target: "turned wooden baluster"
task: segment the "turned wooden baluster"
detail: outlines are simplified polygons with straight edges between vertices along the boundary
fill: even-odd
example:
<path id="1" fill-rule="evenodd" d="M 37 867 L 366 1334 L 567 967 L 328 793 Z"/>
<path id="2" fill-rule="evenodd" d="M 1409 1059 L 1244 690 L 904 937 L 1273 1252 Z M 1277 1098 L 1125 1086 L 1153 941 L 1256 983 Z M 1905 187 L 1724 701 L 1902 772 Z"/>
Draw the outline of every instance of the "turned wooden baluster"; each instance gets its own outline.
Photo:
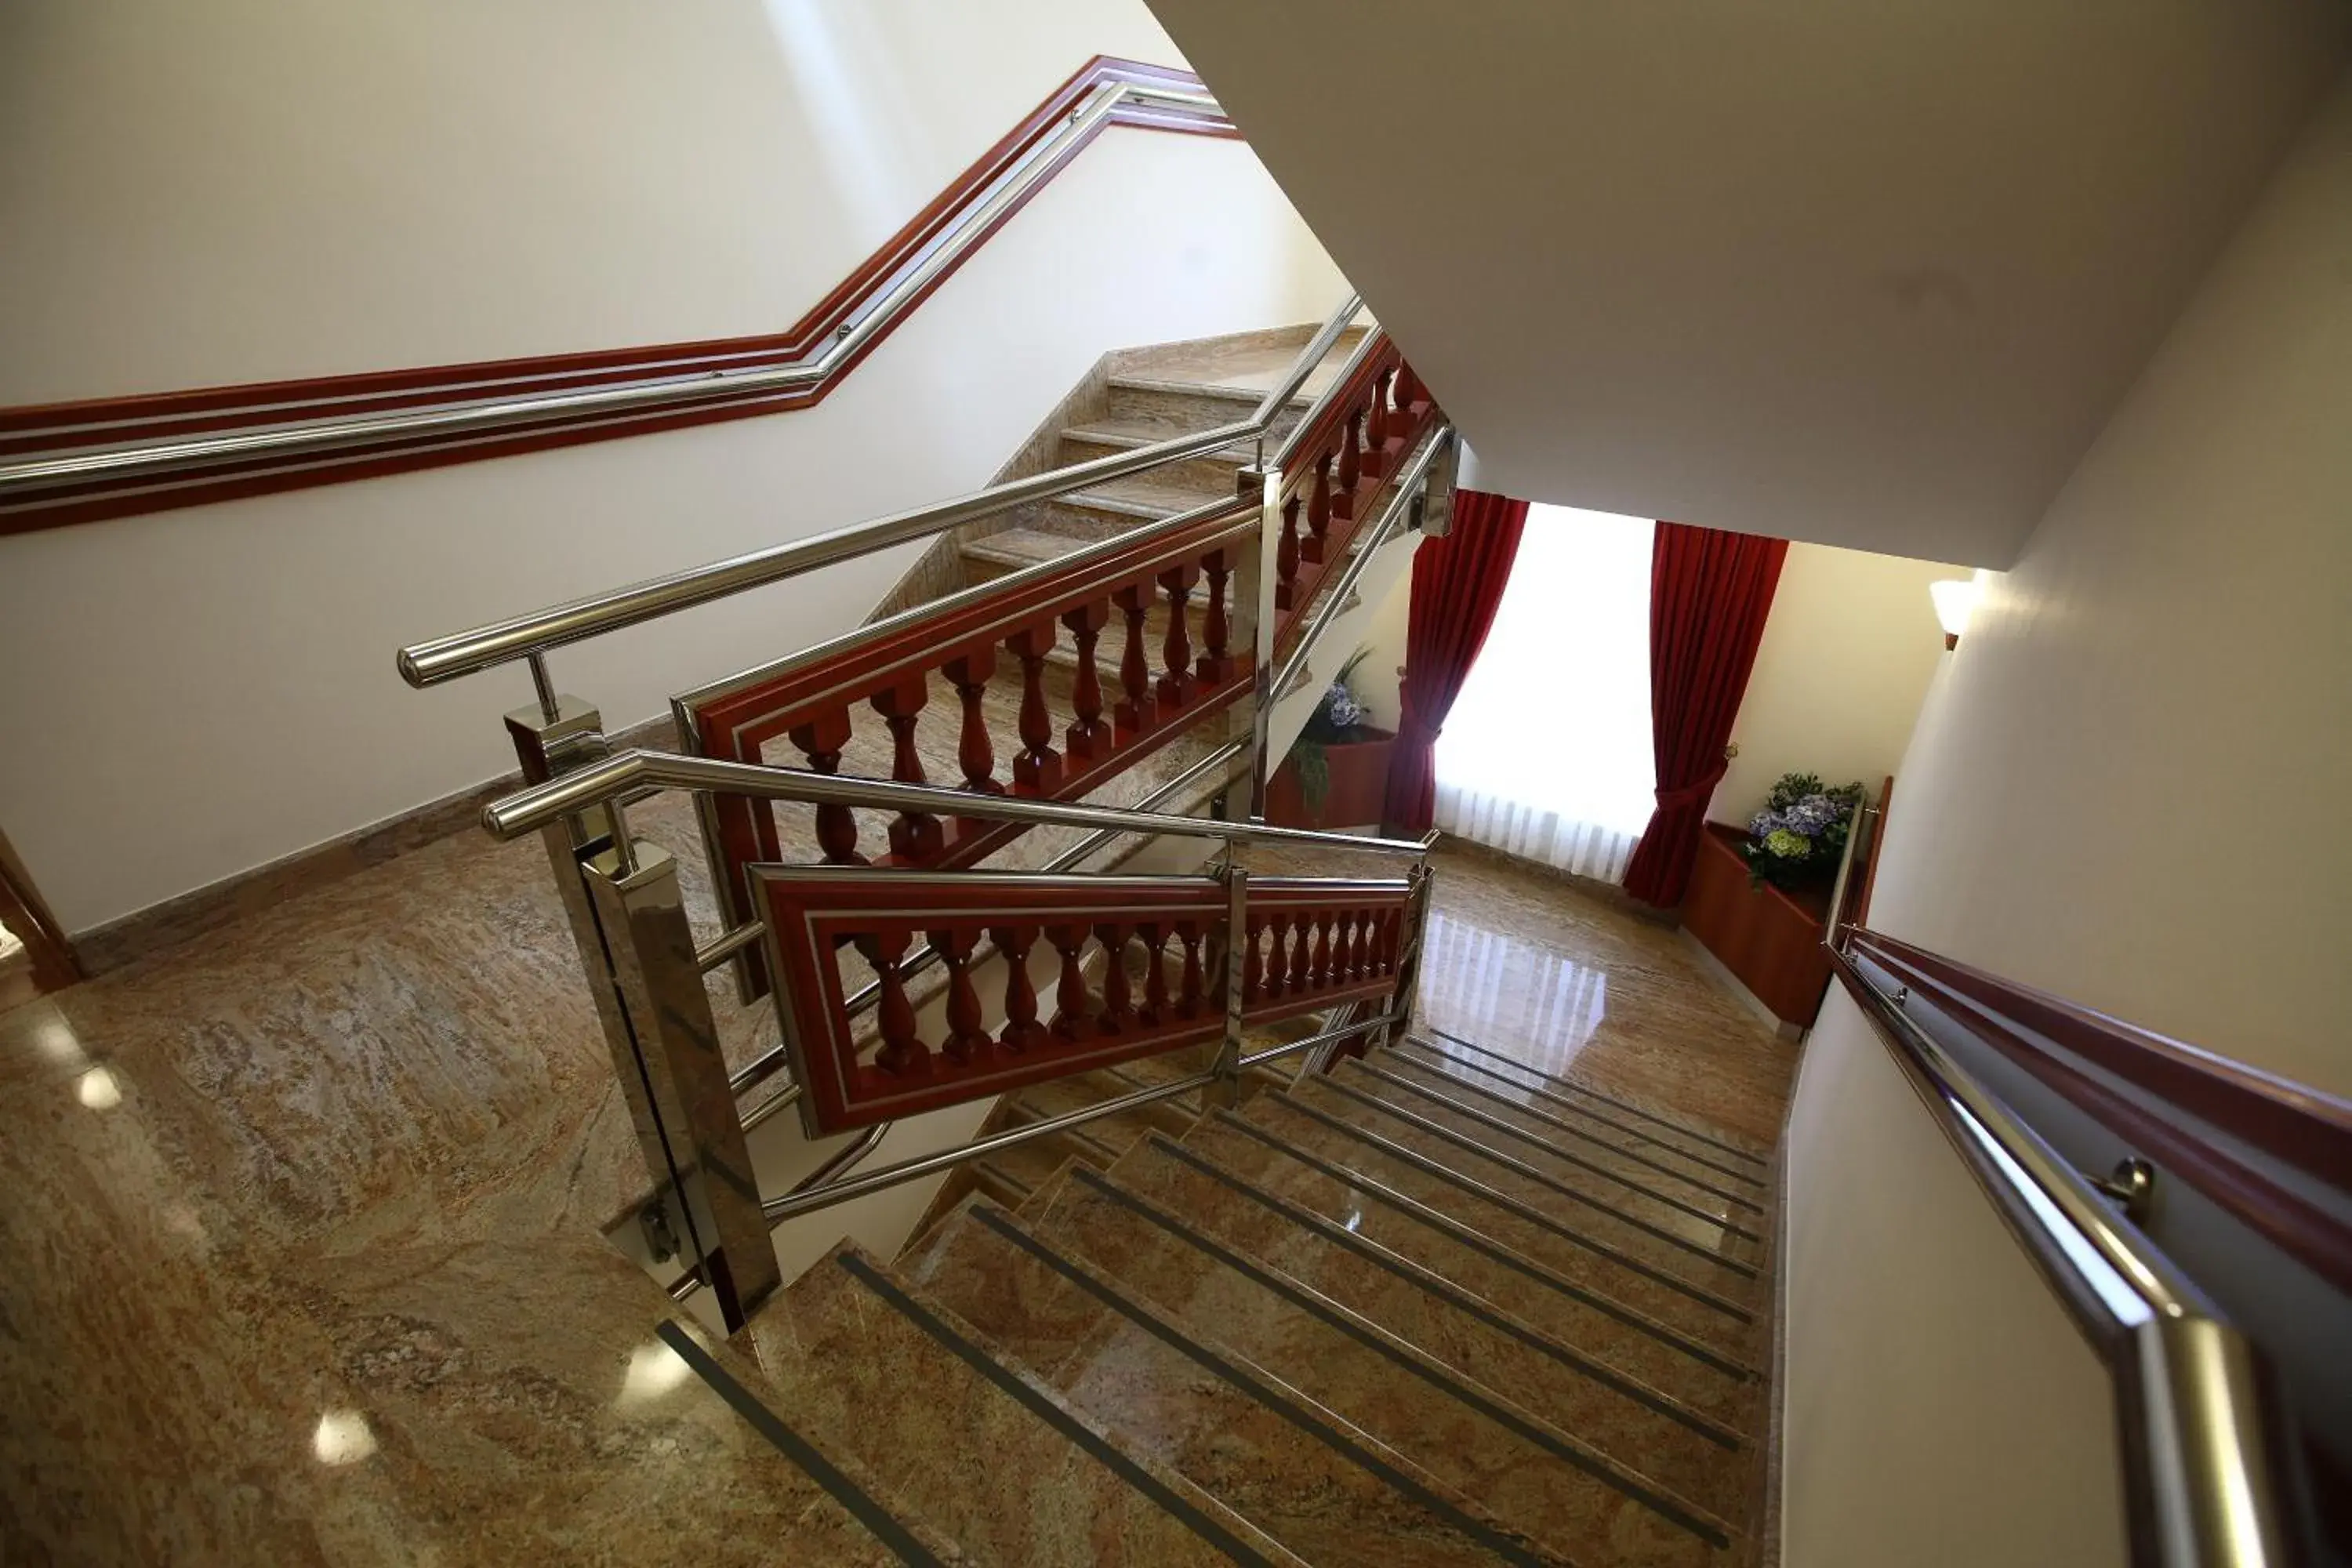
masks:
<path id="1" fill-rule="evenodd" d="M 1276 607 L 1286 610 L 1292 607 L 1293 584 L 1297 575 L 1303 548 L 1299 530 L 1301 498 L 1296 492 L 1284 500 L 1282 508 L 1283 523 L 1276 552 Z"/>
<path id="2" fill-rule="evenodd" d="M 1402 952 L 1403 911 L 1392 909 L 1384 920 L 1383 944 L 1383 973 L 1394 973 L 1401 960 Z"/>
<path id="3" fill-rule="evenodd" d="M 1245 1006 L 1261 999 L 1265 973 L 1261 956 L 1259 940 L 1264 927 L 1261 916 L 1247 916 L 1242 935 L 1243 998 Z M 1227 962 L 1233 962 L 1229 952 Z"/>
<path id="4" fill-rule="evenodd" d="M 1301 542 L 1300 552 L 1308 562 L 1322 563 L 1325 558 L 1327 540 L 1333 516 L 1334 498 L 1331 481 L 1332 454 L 1328 451 L 1317 455 L 1307 511 L 1307 533 Z"/>
<path id="5" fill-rule="evenodd" d="M 1339 447 L 1337 487 L 1333 500 L 1335 515 L 1351 520 L 1356 516 L 1357 493 L 1363 476 L 1360 450 L 1367 409 L 1360 405 L 1349 409 L 1344 424 Z"/>
<path id="6" fill-rule="evenodd" d="M 1293 996 L 1304 995 L 1310 987 L 1313 971 L 1313 958 L 1310 939 L 1311 918 L 1306 911 L 1300 911 L 1295 916 L 1296 932 L 1286 990 Z"/>
<path id="7" fill-rule="evenodd" d="M 1149 579 L 1117 589 L 1114 598 L 1125 620 L 1125 642 L 1119 671 L 1122 694 L 1115 708 L 1116 733 L 1120 743 L 1125 744 L 1152 726 L 1157 717 L 1156 699 L 1152 691 L 1145 634 L 1146 619 L 1156 592 L 1153 583 Z"/>
<path id="8" fill-rule="evenodd" d="M 1127 949 L 1132 928 L 1125 923 L 1108 922 L 1096 925 L 1093 931 L 1105 953 L 1102 1011 L 1097 1022 L 1098 1032 L 1107 1036 L 1132 1031 L 1138 1020 L 1126 965 Z"/>
<path id="9" fill-rule="evenodd" d="M 1167 930 L 1160 923 L 1152 922 L 1137 925 L 1136 931 L 1144 947 L 1144 997 L 1139 1012 L 1139 1020 L 1148 1025 L 1165 1023 L 1170 1017 L 1170 1000 L 1163 958 Z"/>
<path id="10" fill-rule="evenodd" d="M 1189 562 L 1161 572 L 1157 578 L 1168 599 L 1168 625 L 1163 648 L 1163 670 L 1155 688 L 1160 703 L 1167 708 L 1181 708 L 1192 696 L 1193 679 L 1187 605 L 1190 595 L 1199 577 L 1201 569 Z"/>
<path id="11" fill-rule="evenodd" d="M 961 787 L 972 794 L 1002 795 L 1004 786 L 993 778 L 994 750 L 982 709 L 985 691 L 997 668 L 996 650 L 992 645 L 961 656 L 943 665 L 943 672 L 960 695 L 961 712 L 958 761 L 963 778 Z M 975 818 L 958 817 L 959 835 L 970 835 L 984 830 L 990 824 Z"/>
<path id="12" fill-rule="evenodd" d="M 1341 910 L 1335 915 L 1332 939 L 1331 978 L 1334 984 L 1345 984 L 1356 978 L 1356 942 L 1355 934 L 1358 914 L 1353 910 Z"/>
<path id="13" fill-rule="evenodd" d="M 1286 942 L 1290 923 L 1288 911 L 1276 910 L 1267 915 L 1262 924 L 1269 938 L 1269 956 L 1263 991 L 1264 996 L 1269 1000 L 1279 998 L 1286 990 L 1288 971 Z"/>
<path id="14" fill-rule="evenodd" d="M 927 1068 L 930 1054 L 917 1036 L 916 1015 L 906 993 L 900 963 L 911 940 L 908 932 L 901 929 L 887 929 L 856 940 L 856 945 L 875 970 L 879 986 L 877 1023 L 883 1043 L 875 1058 L 877 1068 L 898 1076 Z"/>
<path id="15" fill-rule="evenodd" d="M 1204 982 L 1201 952 L 1203 932 L 1198 922 L 1183 921 L 1177 924 L 1176 931 L 1183 953 L 1183 959 L 1177 1007 L 1179 1016 L 1187 1019 L 1198 1016 L 1202 1007 Z"/>
<path id="16" fill-rule="evenodd" d="M 1084 981 L 1080 960 L 1088 929 L 1080 924 L 1057 924 L 1047 928 L 1046 937 L 1061 959 L 1055 996 L 1056 1009 L 1049 1026 L 1053 1035 L 1074 1041 L 1089 1037 L 1089 997 Z"/>
<path id="17" fill-rule="evenodd" d="M 1078 664 L 1073 689 L 1073 706 L 1076 720 L 1066 730 L 1067 754 L 1072 760 L 1095 760 L 1110 750 L 1112 725 L 1102 718 L 1104 707 L 1096 655 L 1099 631 L 1108 619 L 1111 608 L 1108 602 L 1095 602 L 1066 613 L 1061 623 L 1071 629 L 1076 643 Z"/>
<path id="18" fill-rule="evenodd" d="M 1038 1021 L 1038 998 L 1029 973 L 1029 957 L 1039 934 L 1037 926 L 991 927 L 988 934 L 1006 964 L 1005 1004 L 1006 1022 L 997 1037 L 1006 1050 L 1020 1053 L 1045 1042 L 1047 1033 Z"/>
<path id="19" fill-rule="evenodd" d="M 1234 675 L 1240 666 L 1230 651 L 1231 626 L 1226 607 L 1226 585 L 1232 574 L 1233 555 L 1222 548 L 1203 558 L 1202 567 L 1209 583 L 1202 631 L 1204 648 L 1197 662 L 1197 675 L 1205 685 L 1220 685 Z"/>
<path id="20" fill-rule="evenodd" d="M 1312 986 L 1320 989 L 1329 984 L 1333 977 L 1333 958 L 1331 942 L 1332 914 L 1328 911 L 1318 911 L 1313 918 L 1313 949 L 1310 963 L 1309 982 Z"/>
<path id="21" fill-rule="evenodd" d="M 1374 378 L 1366 427 L 1367 445 L 1362 459 L 1363 471 L 1367 477 L 1376 479 L 1386 471 L 1388 453 L 1387 447 L 1391 431 L 1388 400 L 1393 371 L 1383 368 Z"/>
<path id="22" fill-rule="evenodd" d="M 928 783 L 915 742 L 916 726 L 928 700 L 928 682 L 920 674 L 900 680 L 871 699 L 871 705 L 884 719 L 893 739 L 892 779 L 897 782 L 919 784 Z M 927 813 L 901 812 L 889 823 L 888 837 L 894 859 L 918 865 L 936 858 L 944 845 L 944 827 L 937 817 Z"/>
<path id="23" fill-rule="evenodd" d="M 1018 730 L 1025 749 L 1015 757 L 1013 767 L 1014 794 L 1026 796 L 1051 796 L 1059 787 L 1063 775 L 1062 758 L 1051 746 L 1054 734 L 1043 689 L 1043 664 L 1056 644 L 1055 622 L 1049 618 L 1008 637 L 1005 646 L 1022 664 L 1023 690 Z"/>
<path id="24" fill-rule="evenodd" d="M 1400 416 L 1401 435 L 1410 437 L 1409 427 L 1414 410 L 1414 405 L 1424 400 L 1425 392 L 1409 364 L 1400 362 L 1394 378 L 1395 406 Z"/>
<path id="25" fill-rule="evenodd" d="M 939 952 L 949 973 L 949 994 L 945 1011 L 949 1032 L 940 1048 L 950 1059 L 962 1064 L 984 1053 L 992 1042 L 982 1025 L 982 1005 L 971 974 L 971 955 L 978 933 L 968 930 L 946 929 L 926 932 L 929 942 Z"/>
<path id="26" fill-rule="evenodd" d="M 812 722 L 795 727 L 787 731 L 790 742 L 803 754 L 812 772 L 829 776 L 837 773 L 843 751 L 852 731 L 846 709 L 835 710 Z M 824 863 L 835 865 L 866 865 L 869 858 L 857 852 L 858 826 L 853 809 L 844 805 L 818 805 L 814 809 L 814 831 Z"/>

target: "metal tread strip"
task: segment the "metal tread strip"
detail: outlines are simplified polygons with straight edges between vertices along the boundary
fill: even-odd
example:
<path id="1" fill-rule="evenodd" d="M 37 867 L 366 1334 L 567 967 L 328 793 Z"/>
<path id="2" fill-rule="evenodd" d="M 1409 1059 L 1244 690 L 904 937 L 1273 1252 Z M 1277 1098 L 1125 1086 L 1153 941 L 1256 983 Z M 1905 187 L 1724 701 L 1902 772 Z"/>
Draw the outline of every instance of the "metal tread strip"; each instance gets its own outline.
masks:
<path id="1" fill-rule="evenodd" d="M 1517 1174 L 1672 1247 L 1751 1280 L 1758 1278 L 1758 1270 L 1751 1265 L 1728 1258 L 1571 1186 L 1501 1151 L 1493 1149 L 1461 1132 L 1370 1095 L 1345 1082 L 1328 1079 L 1324 1087 L 1508 1169 Z"/>
<path id="2" fill-rule="evenodd" d="M 920 1568 L 945 1568 L 945 1563 L 916 1538 L 905 1525 L 790 1426 L 719 1363 L 675 1321 L 666 1319 L 656 1325 L 656 1336 L 785 1458 L 808 1476 L 903 1563 Z"/>
<path id="3" fill-rule="evenodd" d="M 1572 1091 L 1601 1101 L 1636 1117 L 1698 1141 L 1760 1167 L 1769 1165 L 1769 1158 L 1743 1149 L 1703 1130 L 1600 1091 L 1578 1080 L 1553 1074 L 1434 1026 L 1423 1025 L 1430 1033 Z"/>
<path id="4" fill-rule="evenodd" d="M 975 1208 L 974 1219 L 1025 1251 L 1134 1325 L 1387 1485 L 1440 1516 L 1461 1533 L 1508 1562 L 1540 1564 L 1544 1559 L 1527 1551 L 1514 1536 L 1462 1510 L 1456 1504 L 1359 1444 L 1288 1396 L 1248 1363 L 1230 1359 L 1188 1335 L 1154 1312 L 1108 1286 L 997 1211 Z"/>
<path id="5" fill-rule="evenodd" d="M 1292 1095 L 1271 1097 L 1278 1104 L 1309 1117 L 1334 1131 L 1373 1147 L 1385 1155 L 1456 1186 L 1582 1248 L 1745 1323 L 1754 1321 L 1751 1309 L 1566 1225 L 1544 1212 L 1490 1185 L 1371 1131 L 1343 1121 Z"/>
<path id="6" fill-rule="evenodd" d="M 1322 1215 L 1257 1186 L 1186 1146 L 1155 1132 L 1145 1140 L 1155 1152 L 1179 1161 L 1281 1217 L 1369 1261 L 1393 1277 L 1441 1299 L 1455 1310 L 1699 1435 L 1724 1448 L 1737 1450 L 1744 1445 L 1740 1435 L 1570 1345 L 1547 1337 L 1436 1273 Z"/>
<path id="7" fill-rule="evenodd" d="M 1502 1403 L 1483 1389 L 1443 1369 L 1442 1364 L 1402 1354 L 1356 1314 L 1277 1271 L 1266 1268 L 1205 1236 L 1101 1173 L 1082 1168 L 1073 1173 L 1077 1181 L 1218 1263 L 1275 1294 L 1461 1404 L 1721 1550 L 1732 1542 L 1727 1528 L 1600 1453 Z"/>
<path id="8" fill-rule="evenodd" d="M 1722 1215 L 1614 1172 L 1489 1112 L 1461 1101 L 1415 1079 L 1400 1077 L 1368 1060 L 1354 1064 L 1362 1073 L 1543 1151 L 1550 1156 L 1745 1239 L 1760 1244 L 1763 1236 Z M 1715 1195 L 1755 1208 L 1754 1203 L 1692 1183 Z"/>
<path id="9" fill-rule="evenodd" d="M 1218 1125 L 1250 1137 L 1277 1153 L 1386 1205 L 1504 1267 L 1667 1345 L 1674 1350 L 1741 1381 L 1756 1381 L 1758 1371 L 1598 1291 L 1580 1284 L 1366 1173 L 1326 1159 L 1232 1111 L 1221 1110 L 1214 1114 Z M 1541 1214 L 1497 1193 L 1494 1200 L 1533 1223 L 1544 1223 Z"/>
<path id="10" fill-rule="evenodd" d="M 870 1291 L 1004 1394 L 1008 1395 L 1195 1534 L 1234 1562 L 1276 1568 L 1276 1564 L 1053 1401 L 980 1346 L 955 1331 L 937 1314 L 856 1254 L 844 1252 L 835 1258 L 840 1266 Z"/>
<path id="11" fill-rule="evenodd" d="M 1586 1121 L 1603 1126 L 1700 1167 L 1763 1191 L 1768 1184 L 1763 1176 L 1751 1174 L 1689 1151 L 1578 1103 L 1570 1098 L 1538 1086 L 1518 1082 L 1500 1071 L 1451 1053 L 1418 1037 L 1406 1037 L 1391 1047 L 1400 1060 L 1416 1063 L 1433 1070 L 1442 1068 L 1476 1073 L 1521 1092 L 1549 1101 Z M 1579 1134 L 1601 1142 L 1607 1142 L 1590 1133 Z M 1630 1158 L 1639 1158 L 1633 1151 L 1619 1149 Z"/>

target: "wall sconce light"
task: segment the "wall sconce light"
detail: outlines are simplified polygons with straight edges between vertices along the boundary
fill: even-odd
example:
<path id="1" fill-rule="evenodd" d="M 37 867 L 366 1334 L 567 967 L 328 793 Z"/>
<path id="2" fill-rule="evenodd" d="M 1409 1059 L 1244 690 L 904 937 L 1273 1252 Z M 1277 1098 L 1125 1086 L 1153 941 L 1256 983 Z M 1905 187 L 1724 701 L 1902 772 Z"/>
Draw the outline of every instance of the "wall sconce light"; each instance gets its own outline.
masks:
<path id="1" fill-rule="evenodd" d="M 1944 631 L 1947 650 L 1956 648 L 1960 636 L 1965 629 L 1978 595 L 1977 584 L 1971 580 L 1948 579 L 1932 582 L 1928 586 L 1937 618 Z"/>

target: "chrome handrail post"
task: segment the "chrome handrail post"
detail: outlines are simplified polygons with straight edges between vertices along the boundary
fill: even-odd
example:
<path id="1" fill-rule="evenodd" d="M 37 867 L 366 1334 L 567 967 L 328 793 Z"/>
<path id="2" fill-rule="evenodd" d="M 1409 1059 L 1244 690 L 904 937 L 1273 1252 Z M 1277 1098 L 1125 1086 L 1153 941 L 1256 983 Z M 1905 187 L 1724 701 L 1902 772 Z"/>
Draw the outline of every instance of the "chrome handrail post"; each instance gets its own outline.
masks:
<path id="1" fill-rule="evenodd" d="M 1247 929 L 1247 873 L 1239 842 L 1228 837 L 1215 872 L 1227 891 L 1226 927 L 1223 958 L 1224 1012 L 1223 1033 L 1212 1067 L 1213 1081 L 1203 1090 L 1203 1104 L 1231 1108 L 1237 1103 L 1244 1026 L 1245 952 L 1252 941 Z"/>
<path id="2" fill-rule="evenodd" d="M 675 860 L 658 846 L 640 840 L 625 858 L 615 847 L 587 855 L 580 861 L 590 903 L 607 941 L 613 980 L 632 1050 L 632 1076 L 642 1080 L 654 1112 L 663 1157 L 656 1183 L 677 1196 L 678 1227 L 703 1280 L 713 1289 L 728 1331 L 740 1330 L 761 1303 L 782 1287 L 781 1270 L 762 1210 L 758 1183 L 686 911 Z"/>
<path id="3" fill-rule="evenodd" d="M 1276 603 L 1284 471 L 1279 466 L 1263 470 L 1244 470 L 1244 483 L 1255 477 L 1260 520 L 1255 550 L 1236 590 L 1236 600 L 1245 605 L 1248 621 L 1244 630 L 1253 650 L 1253 688 L 1249 711 L 1249 765 L 1246 820 L 1261 824 L 1265 818 L 1267 783 L 1275 763 L 1269 753 L 1273 711 L 1277 692 L 1276 659 Z"/>

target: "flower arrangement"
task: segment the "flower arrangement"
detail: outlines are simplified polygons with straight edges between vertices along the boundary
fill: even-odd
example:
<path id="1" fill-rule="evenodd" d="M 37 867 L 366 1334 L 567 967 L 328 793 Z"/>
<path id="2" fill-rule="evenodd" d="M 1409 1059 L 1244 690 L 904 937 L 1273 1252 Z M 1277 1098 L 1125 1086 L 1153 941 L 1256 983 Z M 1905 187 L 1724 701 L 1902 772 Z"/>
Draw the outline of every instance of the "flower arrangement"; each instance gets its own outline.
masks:
<path id="1" fill-rule="evenodd" d="M 1297 760 L 1302 801 L 1311 817 L 1319 821 L 1330 784 L 1327 746 L 1361 739 L 1360 732 L 1369 718 L 1369 708 L 1352 689 L 1351 676 L 1371 649 L 1360 647 L 1342 666 L 1303 726 L 1293 752 Z"/>
<path id="2" fill-rule="evenodd" d="M 1816 774 L 1792 773 L 1782 776 L 1772 788 L 1765 808 L 1749 820 L 1748 841 L 1739 846 L 1755 887 L 1769 882 L 1786 889 L 1815 882 L 1834 875 L 1864 792 L 1861 782 L 1828 788 Z"/>

